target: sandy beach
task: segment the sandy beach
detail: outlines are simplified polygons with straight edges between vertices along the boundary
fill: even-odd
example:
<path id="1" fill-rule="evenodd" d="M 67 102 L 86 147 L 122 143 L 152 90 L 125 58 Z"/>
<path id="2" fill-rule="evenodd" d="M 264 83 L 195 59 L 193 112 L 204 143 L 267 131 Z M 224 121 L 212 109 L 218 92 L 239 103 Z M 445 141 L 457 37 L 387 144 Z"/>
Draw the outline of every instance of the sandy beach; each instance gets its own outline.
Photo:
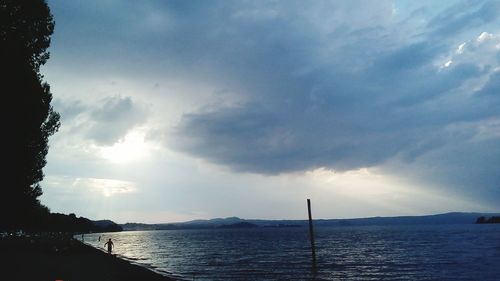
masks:
<path id="1" fill-rule="evenodd" d="M 69 281 L 93 281 L 104 280 L 109 281 L 156 280 L 161 281 L 174 280 L 137 265 L 132 264 L 126 261 L 100 251 L 68 237 L 58 236 L 32 237 L 0 238 L 0 263 L 1 267 L 0 279 L 12 281 L 60 280 Z"/>

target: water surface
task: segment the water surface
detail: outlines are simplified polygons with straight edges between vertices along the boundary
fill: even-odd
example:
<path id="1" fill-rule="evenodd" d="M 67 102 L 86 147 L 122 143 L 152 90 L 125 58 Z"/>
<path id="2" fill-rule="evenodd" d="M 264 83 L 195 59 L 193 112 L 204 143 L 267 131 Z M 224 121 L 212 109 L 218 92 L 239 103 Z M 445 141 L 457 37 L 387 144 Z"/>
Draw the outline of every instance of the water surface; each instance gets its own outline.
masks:
<path id="1" fill-rule="evenodd" d="M 470 225 L 373 226 L 323 227 L 316 228 L 317 265 L 316 270 L 312 270 L 310 244 L 307 228 L 273 228 L 137 231 L 85 235 L 85 242 L 102 249 L 105 242 L 109 237 L 114 241 L 116 254 L 123 256 L 139 264 L 145 265 L 165 274 L 187 280 L 500 280 L 500 225 Z"/>

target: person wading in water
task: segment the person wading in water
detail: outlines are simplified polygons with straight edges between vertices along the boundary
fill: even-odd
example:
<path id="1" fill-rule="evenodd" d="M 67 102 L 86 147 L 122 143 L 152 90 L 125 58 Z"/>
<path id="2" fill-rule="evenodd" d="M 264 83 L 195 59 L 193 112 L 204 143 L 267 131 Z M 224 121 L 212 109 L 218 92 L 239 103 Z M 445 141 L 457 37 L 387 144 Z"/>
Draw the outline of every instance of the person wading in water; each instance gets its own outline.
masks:
<path id="1" fill-rule="evenodd" d="M 113 246 L 114 246 L 113 241 L 112 243 L 111 238 L 109 238 L 109 239 L 104 245 L 105 248 L 107 244 L 108 254 L 111 254 Z"/>

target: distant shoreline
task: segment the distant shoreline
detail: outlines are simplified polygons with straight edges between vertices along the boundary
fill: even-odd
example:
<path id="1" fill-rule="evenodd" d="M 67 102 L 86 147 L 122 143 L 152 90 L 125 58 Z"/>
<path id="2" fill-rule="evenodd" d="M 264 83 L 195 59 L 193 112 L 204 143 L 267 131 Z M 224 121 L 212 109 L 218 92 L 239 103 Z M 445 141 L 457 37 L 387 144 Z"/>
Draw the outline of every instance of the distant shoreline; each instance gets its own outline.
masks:
<path id="1" fill-rule="evenodd" d="M 498 213 L 460 212 L 451 212 L 442 214 L 415 216 L 376 217 L 344 219 L 313 219 L 314 225 L 318 227 L 327 226 L 336 226 L 340 227 L 349 226 L 363 226 L 376 225 L 380 226 L 387 225 L 423 225 L 430 224 L 434 225 L 449 224 L 475 224 L 479 217 L 491 217 L 500 216 Z M 162 230 L 205 229 L 234 228 L 251 226 L 258 227 L 305 227 L 309 224 L 307 220 L 275 220 L 253 219 L 243 219 L 236 217 L 230 217 L 226 218 L 220 218 L 205 220 L 197 220 L 185 222 L 173 223 L 148 224 L 142 223 L 127 223 L 118 225 L 125 231 L 146 230 Z"/>

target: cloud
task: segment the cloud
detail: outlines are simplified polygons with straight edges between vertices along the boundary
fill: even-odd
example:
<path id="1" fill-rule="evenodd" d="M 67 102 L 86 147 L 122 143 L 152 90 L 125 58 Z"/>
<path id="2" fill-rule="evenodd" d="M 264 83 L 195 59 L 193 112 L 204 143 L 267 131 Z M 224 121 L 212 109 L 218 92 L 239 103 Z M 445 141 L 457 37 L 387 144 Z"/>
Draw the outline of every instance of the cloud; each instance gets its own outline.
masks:
<path id="1" fill-rule="evenodd" d="M 468 2 L 469 6 L 450 23 L 445 20 L 453 10 L 446 10 L 427 24 L 422 24 L 407 31 L 424 30 L 418 37 L 389 36 L 398 24 L 380 20 L 379 28 L 368 29 L 363 25 L 344 27 L 340 24 L 329 28 L 330 38 L 325 38 L 324 31 L 301 19 L 289 18 L 287 23 L 281 22 L 266 26 L 266 31 L 261 30 L 258 21 L 276 21 L 277 14 L 251 12 L 252 22 L 242 26 L 231 26 L 242 33 L 226 38 L 214 36 L 213 41 L 224 42 L 224 48 L 233 50 L 214 66 L 228 66 L 228 71 L 217 69 L 218 73 L 240 81 L 248 100 L 235 106 L 223 106 L 191 112 L 184 115 L 175 130 L 176 136 L 168 144 L 179 150 L 238 171 L 271 174 L 308 170 L 323 167 L 340 171 L 385 165 L 394 159 L 399 159 L 417 170 L 434 160 L 435 171 L 425 169 L 429 178 L 450 183 L 459 166 L 455 163 L 475 163 L 467 166 L 469 187 L 480 182 L 492 187 L 499 181 L 492 167 L 498 168 L 499 151 L 491 148 L 499 141 L 497 133 L 489 133 L 489 140 L 481 140 L 478 129 L 496 130 L 495 122 L 500 116 L 497 110 L 500 98 L 497 94 L 500 79 L 499 70 L 499 41 L 496 28 L 484 33 L 485 24 L 498 22 L 497 4 L 490 2 L 475 4 Z M 465 45 L 454 39 L 459 33 L 461 38 L 468 37 Z M 205 52 L 217 55 L 220 50 L 208 48 Z M 250 40 L 256 45 L 246 46 L 242 43 Z"/>
<path id="2" fill-rule="evenodd" d="M 91 116 L 91 120 L 92 124 L 87 132 L 87 136 L 92 139 L 98 144 L 105 145 L 110 145 L 116 142 L 125 136 L 128 131 L 135 126 L 144 122 L 146 118 L 146 111 L 133 103 L 131 97 L 112 96 L 114 97 L 107 97 L 102 100 L 102 105 L 92 111 Z"/>
<path id="3" fill-rule="evenodd" d="M 146 106 L 134 102 L 131 97 L 123 97 L 119 95 L 113 96 L 106 96 L 94 102 L 85 102 L 80 100 L 63 102 L 57 99 L 54 105 L 55 109 L 61 113 L 63 124 L 63 129 L 67 130 L 71 135 L 81 137 L 94 142 L 98 145 L 112 145 L 122 139 L 133 128 L 144 123 L 147 119 L 148 114 Z"/>
<path id="4" fill-rule="evenodd" d="M 86 110 L 88 108 L 80 101 L 74 101 L 70 102 L 64 101 L 58 98 L 55 98 L 52 104 L 54 108 L 61 116 L 63 123 L 67 120 L 71 120 Z"/>
<path id="5" fill-rule="evenodd" d="M 236 171 L 269 175 L 325 169 L 345 172 L 373 167 L 429 184 L 442 184 L 451 190 L 471 190 L 478 185 L 494 194 L 498 183 L 498 125 L 500 48 L 498 3 L 491 1 L 457 1 L 450 5 L 439 2 L 349 1 L 275 1 L 266 3 L 241 1 L 233 2 L 222 1 L 198 2 L 175 1 L 120 5 L 120 13 L 114 12 L 116 2 L 95 2 L 82 12 L 76 4 L 56 5 L 55 16 L 66 23 L 54 36 L 53 62 L 63 61 L 81 75 L 122 81 L 124 96 L 110 94 L 105 86 L 99 85 L 92 102 L 84 99 L 63 109 L 71 132 L 101 146 L 111 146 L 137 126 L 149 127 L 145 135 L 155 141 L 164 137 L 166 150 L 180 152 Z M 58 35 L 65 39 L 63 48 L 58 50 Z M 153 105 L 145 109 L 141 101 L 152 101 Z M 143 91 L 127 92 L 132 84 Z M 74 22 L 64 18 L 76 14 Z"/>
<path id="6" fill-rule="evenodd" d="M 126 181 L 111 179 L 87 178 L 76 178 L 73 182 L 71 187 L 81 189 L 86 189 L 92 192 L 98 192 L 107 197 L 119 194 L 126 193 L 134 192 L 136 189 L 134 183 Z"/>
<path id="7" fill-rule="evenodd" d="M 448 37 L 449 38 L 462 31 L 477 27 L 483 26 L 488 23 L 495 22 L 500 14 L 500 4 L 496 1 L 486 1 L 468 2 L 464 1 L 464 2 L 454 5 L 447 9 L 442 13 L 430 21 L 428 27 L 432 30 L 434 34 L 444 38 Z"/>

